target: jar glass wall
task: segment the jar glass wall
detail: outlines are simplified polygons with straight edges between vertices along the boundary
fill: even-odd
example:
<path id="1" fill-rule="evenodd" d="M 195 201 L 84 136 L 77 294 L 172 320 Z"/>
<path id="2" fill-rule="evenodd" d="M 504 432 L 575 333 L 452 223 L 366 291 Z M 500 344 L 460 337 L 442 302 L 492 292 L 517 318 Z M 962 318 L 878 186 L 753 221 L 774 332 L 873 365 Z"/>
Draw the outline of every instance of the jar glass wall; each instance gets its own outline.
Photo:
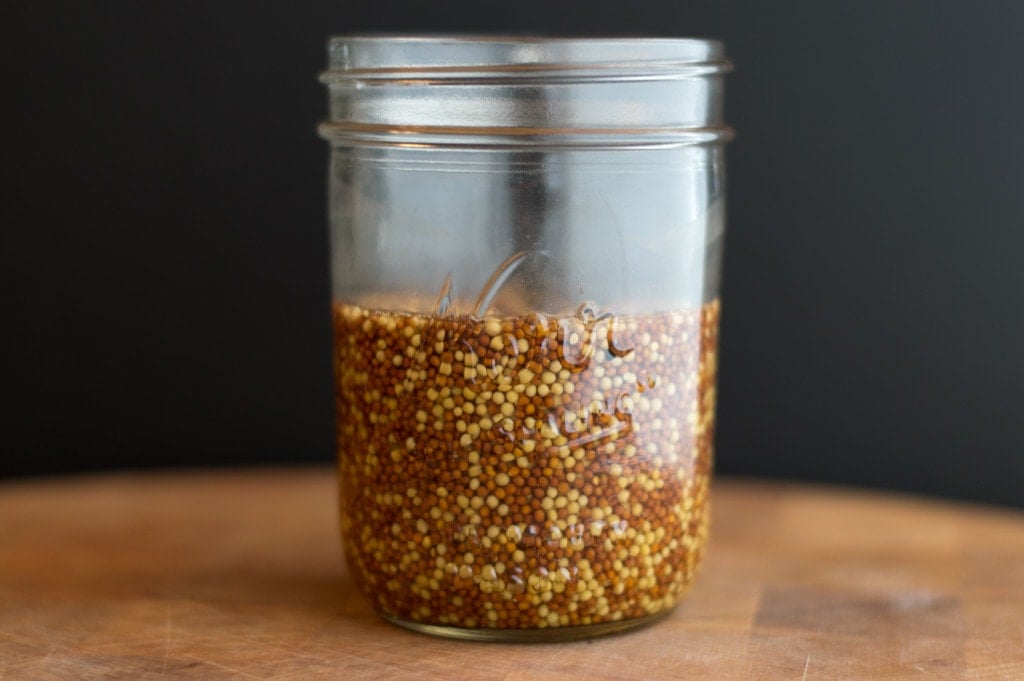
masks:
<path id="1" fill-rule="evenodd" d="M 343 543 L 354 576 L 381 616 L 405 626 L 446 636 L 516 640 L 577 638 L 631 627 L 667 613 L 689 587 L 705 543 L 713 429 L 720 270 L 725 215 L 723 143 L 730 133 L 721 120 L 721 76 L 729 69 L 719 43 L 689 40 L 518 40 L 455 38 L 339 38 L 331 41 L 331 69 L 322 77 L 330 91 L 331 117 L 320 129 L 332 148 L 329 174 L 335 343 L 336 404 Z"/>

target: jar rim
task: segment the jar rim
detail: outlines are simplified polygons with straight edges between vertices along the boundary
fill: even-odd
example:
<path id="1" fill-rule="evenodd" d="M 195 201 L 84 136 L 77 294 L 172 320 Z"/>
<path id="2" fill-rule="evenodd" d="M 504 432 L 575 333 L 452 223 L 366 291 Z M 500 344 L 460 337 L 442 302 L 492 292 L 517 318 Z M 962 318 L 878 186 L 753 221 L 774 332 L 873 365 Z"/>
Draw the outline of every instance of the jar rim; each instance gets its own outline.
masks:
<path id="1" fill-rule="evenodd" d="M 655 73 L 703 65 L 703 73 L 731 71 L 722 41 L 712 39 L 649 37 L 576 37 L 457 34 L 417 35 L 384 34 L 380 35 L 343 35 L 331 37 L 328 42 L 328 69 L 320 79 L 325 82 L 352 76 L 363 78 L 407 78 L 414 73 L 428 73 L 437 79 L 495 72 L 544 73 L 563 71 L 604 72 L 650 70 Z"/>

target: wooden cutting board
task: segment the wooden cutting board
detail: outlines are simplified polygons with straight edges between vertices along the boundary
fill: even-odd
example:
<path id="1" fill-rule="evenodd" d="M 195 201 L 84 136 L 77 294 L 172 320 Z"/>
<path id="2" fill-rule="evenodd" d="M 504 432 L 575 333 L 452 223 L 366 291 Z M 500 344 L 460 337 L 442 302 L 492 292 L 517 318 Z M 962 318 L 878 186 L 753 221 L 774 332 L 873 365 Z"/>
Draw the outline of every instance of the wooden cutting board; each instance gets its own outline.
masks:
<path id="1" fill-rule="evenodd" d="M 124 474 L 0 483 L 0 679 L 379 679 L 695 679 L 1024 679 L 1024 514 L 878 493 L 724 479 L 715 484 L 713 540 L 695 589 L 671 617 L 643 630 L 588 642 L 560 644 L 483 644 L 435 639 L 391 626 L 374 616 L 347 576 L 338 545 L 334 477 L 330 469 L 280 469 L 251 471 Z"/>

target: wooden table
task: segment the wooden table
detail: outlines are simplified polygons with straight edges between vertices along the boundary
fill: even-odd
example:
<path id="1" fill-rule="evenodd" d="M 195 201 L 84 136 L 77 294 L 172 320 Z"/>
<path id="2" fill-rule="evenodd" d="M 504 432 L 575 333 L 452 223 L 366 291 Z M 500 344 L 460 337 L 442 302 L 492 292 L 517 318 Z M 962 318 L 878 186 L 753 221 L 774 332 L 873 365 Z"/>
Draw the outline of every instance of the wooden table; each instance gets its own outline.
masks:
<path id="1" fill-rule="evenodd" d="M 614 637 L 569 644 L 484 644 L 435 639 L 388 625 L 374 616 L 349 579 L 339 553 L 333 472 L 320 468 L 221 472 L 122 474 L 0 483 L 0 679 L 453 679 L 788 679 L 1024 679 L 1024 514 L 875 493 L 818 487 L 721 480 L 714 490 L 713 540 L 695 590 L 669 618 L 648 628 Z"/>

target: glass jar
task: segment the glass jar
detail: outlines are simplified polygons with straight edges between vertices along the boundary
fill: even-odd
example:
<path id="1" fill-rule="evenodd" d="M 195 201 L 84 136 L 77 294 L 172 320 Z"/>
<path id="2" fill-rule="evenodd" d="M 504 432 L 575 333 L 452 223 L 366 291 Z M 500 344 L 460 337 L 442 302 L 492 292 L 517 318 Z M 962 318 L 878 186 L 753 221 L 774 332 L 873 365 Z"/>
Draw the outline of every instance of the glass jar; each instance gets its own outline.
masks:
<path id="1" fill-rule="evenodd" d="M 723 76 L 731 68 L 719 42 L 687 39 L 540 39 L 465 37 L 338 37 L 329 42 L 329 118 L 319 129 L 330 145 L 329 214 L 332 249 L 337 435 L 343 545 L 352 574 L 379 614 L 398 625 L 437 635 L 490 640 L 567 640 L 628 629 L 667 614 L 691 585 L 706 539 L 714 414 L 720 268 L 724 225 L 724 143 L 732 134 L 722 121 Z"/>

